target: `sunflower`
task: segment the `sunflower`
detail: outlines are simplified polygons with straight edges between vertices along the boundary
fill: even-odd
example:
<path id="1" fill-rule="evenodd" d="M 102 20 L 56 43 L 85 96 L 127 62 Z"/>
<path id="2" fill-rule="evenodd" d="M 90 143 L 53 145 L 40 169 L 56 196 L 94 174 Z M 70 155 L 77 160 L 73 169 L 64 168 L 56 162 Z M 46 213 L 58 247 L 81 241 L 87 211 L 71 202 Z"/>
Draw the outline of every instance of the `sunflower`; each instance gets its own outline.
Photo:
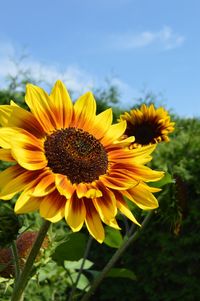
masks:
<path id="1" fill-rule="evenodd" d="M 126 129 L 126 120 L 112 125 L 112 110 L 108 109 L 96 116 L 96 102 L 91 92 L 86 93 L 73 104 L 65 87 L 61 81 L 57 81 L 50 95 L 40 88 L 28 83 L 25 99 L 30 111 L 25 110 L 14 103 L 0 106 L 0 153 L 0 159 L 14 163 L 0 174 L 0 199 L 8 200 L 21 191 L 15 205 L 15 212 L 19 214 L 31 212 L 37 210 L 43 218 L 54 223 L 64 218 L 73 231 L 79 231 L 84 224 L 95 239 L 101 243 L 104 239 L 104 230 L 103 223 L 115 228 L 119 229 L 116 218 L 118 211 L 125 215 L 134 223 L 138 223 L 123 197 L 127 198 L 143 209 L 153 209 L 159 205 L 152 193 L 157 189 L 148 186 L 145 182 L 158 180 L 163 176 L 163 172 L 155 171 L 144 165 L 152 159 L 150 155 L 155 146 L 148 146 L 143 148 L 130 150 L 129 145 L 134 141 L 133 137 L 121 139 Z"/>
<path id="2" fill-rule="evenodd" d="M 152 103 L 149 107 L 144 104 L 138 109 L 134 109 L 129 112 L 130 113 L 126 112 L 120 116 L 120 120 L 127 120 L 127 127 L 125 133 L 126 136 L 134 136 L 135 140 L 131 147 L 143 146 L 151 144 L 155 144 L 163 141 L 168 142 L 169 140 L 168 134 L 174 131 L 174 122 L 171 122 L 170 117 L 167 111 L 162 107 L 156 109 Z"/>

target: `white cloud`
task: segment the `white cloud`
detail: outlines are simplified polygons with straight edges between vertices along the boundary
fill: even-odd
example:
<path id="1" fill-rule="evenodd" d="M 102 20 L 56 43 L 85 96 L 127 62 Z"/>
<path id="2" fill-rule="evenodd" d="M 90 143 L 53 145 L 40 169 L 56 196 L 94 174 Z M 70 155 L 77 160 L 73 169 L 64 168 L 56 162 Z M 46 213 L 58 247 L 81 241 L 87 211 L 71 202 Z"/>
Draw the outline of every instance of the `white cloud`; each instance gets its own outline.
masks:
<path id="1" fill-rule="evenodd" d="M 66 66 L 63 71 L 59 66 L 44 64 L 40 63 L 42 62 L 34 61 L 29 61 L 28 63 L 24 64 L 24 68 L 28 68 L 32 77 L 37 80 L 41 80 L 45 82 L 50 86 L 52 86 L 55 82 L 55 81 L 59 79 L 63 81 L 69 89 L 76 93 L 81 93 L 87 90 L 92 88 L 94 86 L 94 82 L 91 76 L 84 70 L 83 70 L 76 66 Z"/>
<path id="2" fill-rule="evenodd" d="M 144 31 L 140 33 L 128 33 L 116 35 L 112 35 L 111 40 L 111 47 L 116 49 L 123 50 L 129 50 L 139 48 L 141 48 L 153 45 L 161 47 L 166 50 L 172 49 L 181 46 L 185 40 L 185 37 L 174 32 L 171 27 L 167 26 L 166 26 L 161 29 L 162 30 L 156 31 Z"/>
<path id="3" fill-rule="evenodd" d="M 69 89 L 76 93 L 81 93 L 92 88 L 94 85 L 94 80 L 91 75 L 77 66 L 67 66 L 64 68 L 57 65 L 51 64 L 43 63 L 28 56 L 21 60 L 17 55 L 17 52 L 14 46 L 10 43 L 0 43 L 0 88 L 1 88 L 6 86 L 6 79 L 9 75 L 13 76 L 20 75 L 20 71 L 25 72 L 35 81 L 40 81 L 46 85 L 51 86 L 59 79 L 63 81 Z"/>
<path id="4" fill-rule="evenodd" d="M 37 82 L 41 82 L 41 86 L 50 90 L 56 80 L 60 79 L 64 82 L 68 89 L 70 89 L 73 93 L 74 98 L 78 97 L 83 93 L 89 90 L 94 90 L 98 88 L 106 89 L 107 87 L 105 78 L 101 78 L 97 75 L 91 74 L 77 66 L 67 66 L 63 68 L 57 65 L 43 63 L 35 59 L 30 56 L 25 56 L 25 58 L 20 61 L 16 48 L 10 43 L 0 43 L 0 89 L 5 88 L 7 85 L 6 77 L 9 75 L 14 76 L 20 76 L 19 68 L 22 72 L 25 71 L 30 77 L 30 78 Z M 119 91 L 120 95 L 121 102 L 121 106 L 125 107 L 130 106 L 130 100 L 139 93 L 131 87 L 125 82 L 119 78 L 111 74 L 110 78 L 109 83 L 117 87 Z"/>

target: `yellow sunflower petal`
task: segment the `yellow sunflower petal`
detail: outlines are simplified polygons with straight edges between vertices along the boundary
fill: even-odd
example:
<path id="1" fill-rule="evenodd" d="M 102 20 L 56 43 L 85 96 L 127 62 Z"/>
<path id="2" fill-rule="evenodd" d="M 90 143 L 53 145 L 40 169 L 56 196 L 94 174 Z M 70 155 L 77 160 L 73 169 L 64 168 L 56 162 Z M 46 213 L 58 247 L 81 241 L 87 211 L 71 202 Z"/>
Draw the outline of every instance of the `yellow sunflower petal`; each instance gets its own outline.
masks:
<path id="1" fill-rule="evenodd" d="M 92 93 L 90 92 L 88 92 L 82 96 L 78 99 L 74 105 L 74 109 L 73 126 L 79 128 L 89 131 L 91 127 L 91 124 L 93 124 L 96 116 L 96 103 Z"/>
<path id="2" fill-rule="evenodd" d="M 55 177 L 53 173 L 46 171 L 45 173 L 41 174 L 41 177 L 36 181 L 38 182 L 35 186 L 32 192 L 32 196 L 39 197 L 44 196 L 52 192 L 56 189 L 55 182 Z"/>
<path id="3" fill-rule="evenodd" d="M 48 220 L 52 223 L 54 223 L 58 222 L 64 218 L 64 215 L 65 209 L 63 204 L 63 207 L 58 210 L 58 211 L 54 216 L 46 218 Z"/>
<path id="4" fill-rule="evenodd" d="M 109 147 L 116 147 L 116 145 L 119 149 L 119 147 L 121 148 L 125 148 L 129 146 L 129 145 L 135 141 L 135 137 L 133 136 L 131 136 L 127 138 L 126 139 L 114 141 L 114 143 L 109 146 L 107 146 L 107 150 Z"/>
<path id="5" fill-rule="evenodd" d="M 55 190 L 50 194 L 46 195 L 43 199 L 40 205 L 40 215 L 46 219 L 54 223 L 54 222 L 58 222 L 60 220 L 64 217 L 64 210 L 66 202 L 66 198 L 58 193 L 59 192 Z"/>
<path id="6" fill-rule="evenodd" d="M 138 180 L 135 179 L 135 174 L 129 171 L 127 167 L 126 169 L 126 166 L 122 166 L 125 168 L 119 167 L 121 168 L 117 167 L 120 165 L 118 164 L 116 164 L 115 169 L 118 171 L 111 171 L 110 174 L 111 177 L 115 177 L 116 179 L 121 178 L 119 179 L 123 179 L 123 181 L 129 183 L 134 187 L 138 184 Z"/>
<path id="7" fill-rule="evenodd" d="M 55 174 L 55 182 L 57 189 L 61 195 L 64 195 L 67 199 L 71 197 L 75 189 L 68 178 L 65 176 L 61 174 Z"/>
<path id="8" fill-rule="evenodd" d="M 144 210 L 148 210 L 157 208 L 158 206 L 158 202 L 154 195 L 148 190 L 146 189 L 146 185 L 143 185 L 143 183 L 139 183 L 137 187 L 135 188 L 129 189 L 128 192 L 131 196 L 131 198 L 130 200 L 134 202 L 137 206 Z"/>
<path id="9" fill-rule="evenodd" d="M 103 197 L 93 199 L 93 203 L 103 222 L 104 222 L 107 224 L 111 223 L 112 219 L 113 220 L 117 213 L 116 201 L 115 196 L 110 190 L 106 189 L 103 192 Z"/>
<path id="10" fill-rule="evenodd" d="M 147 185 L 145 182 L 140 182 L 140 185 L 141 183 L 144 188 L 145 189 L 152 193 L 155 193 L 160 191 L 163 189 L 155 187 Z"/>
<path id="11" fill-rule="evenodd" d="M 52 112 L 51 102 L 49 97 L 46 92 L 42 89 L 38 87 L 31 84 L 28 84 L 25 98 L 26 102 L 30 109 L 33 114 L 38 121 L 45 132 L 47 133 L 55 129 L 56 128 L 56 124 L 54 116 Z"/>
<path id="12" fill-rule="evenodd" d="M 128 169 L 135 173 L 135 179 L 141 180 L 146 182 L 157 181 L 161 179 L 164 175 L 164 172 L 158 171 L 153 170 L 146 166 L 138 165 L 138 167 L 135 163 L 135 165 Z"/>
<path id="13" fill-rule="evenodd" d="M 20 146 L 19 147 L 36 151 L 43 151 L 44 149 L 43 145 L 44 141 L 43 139 L 40 139 L 36 137 L 27 131 L 19 128 L 12 128 L 13 132 L 13 138 L 12 136 L 11 146 L 16 144 L 16 146 Z M 16 134 L 14 137 L 15 132 L 17 133 L 17 137 Z M 3 128 L 6 129 L 8 128 Z"/>
<path id="14" fill-rule="evenodd" d="M 126 128 L 126 121 L 122 121 L 122 122 L 112 125 L 109 129 L 105 135 L 101 140 L 101 142 L 105 148 L 108 144 L 109 145 L 122 136 Z"/>
<path id="15" fill-rule="evenodd" d="M 108 154 L 108 157 L 109 161 L 114 163 L 116 164 L 112 165 L 112 169 L 115 170 L 126 169 L 127 171 L 126 173 L 132 169 L 134 169 L 134 166 L 140 166 L 148 162 L 153 158 L 150 156 L 140 156 L 136 158 L 135 158 L 130 154 L 129 158 L 126 154 L 123 157 L 118 151 L 119 155 L 119 156 L 111 154 Z"/>
<path id="16" fill-rule="evenodd" d="M 27 171 L 20 166 L 19 165 L 15 165 L 13 166 L 7 168 L 7 169 L 0 173 L 0 199 L 7 200 L 11 198 L 17 193 L 21 191 L 29 184 L 34 180 L 35 180 L 39 173 Z"/>
<path id="17" fill-rule="evenodd" d="M 94 126 L 90 129 L 90 133 L 97 139 L 101 139 L 109 129 L 112 123 L 113 116 L 112 111 L 112 109 L 108 109 L 98 114 L 95 118 L 95 122 Z"/>
<path id="18" fill-rule="evenodd" d="M 86 197 L 87 198 L 91 198 L 98 197 L 102 196 L 102 192 L 96 187 L 94 187 L 90 184 L 83 183 L 79 183 L 78 185 L 77 183 L 75 190 L 76 188 L 76 191 L 78 198 Z"/>
<path id="19" fill-rule="evenodd" d="M 15 160 L 12 155 L 10 149 L 0 149 L 0 160 L 10 162 L 15 162 Z"/>
<path id="20" fill-rule="evenodd" d="M 50 97 L 52 101 L 54 104 L 54 108 L 53 112 L 55 117 L 57 128 L 66 128 L 70 125 L 73 114 L 73 105 L 67 90 L 64 85 L 60 80 L 58 80 L 55 85 L 51 93 Z"/>
<path id="21" fill-rule="evenodd" d="M 21 107 L 19 105 L 12 100 L 10 102 L 11 107 L 12 106 Z"/>
<path id="22" fill-rule="evenodd" d="M 131 149 L 131 150 L 127 148 L 110 150 L 108 154 L 109 160 L 115 162 L 117 162 L 130 165 L 135 164 L 139 165 L 140 164 L 145 164 L 151 160 L 152 158 L 150 155 L 154 150 L 156 146 L 154 145 L 149 145 L 151 146 L 146 146 L 134 149 Z"/>
<path id="23" fill-rule="evenodd" d="M 23 167 L 28 170 L 37 170 L 42 169 L 47 166 L 47 161 L 45 156 L 43 152 L 30 151 L 18 148 L 13 148 L 12 151 L 12 155 L 19 164 Z"/>
<path id="24" fill-rule="evenodd" d="M 133 159 L 134 155 L 133 150 L 129 150 L 128 148 L 122 149 L 120 148 L 118 149 L 119 148 L 112 150 L 109 151 L 108 156 L 110 161 L 121 161 L 121 159 Z"/>
<path id="25" fill-rule="evenodd" d="M 80 184 L 76 184 L 76 193 L 78 197 L 79 198 L 80 198 L 84 197 L 88 190 L 88 188 L 86 184 L 84 183 L 78 183 Z"/>
<path id="26" fill-rule="evenodd" d="M 2 148 L 9 149 L 11 148 L 11 143 L 13 140 L 19 133 L 18 129 L 6 127 L 2 127 L 1 129 L 0 127 L 0 145 Z"/>
<path id="27" fill-rule="evenodd" d="M 149 155 L 155 150 L 156 146 L 157 145 L 147 145 L 149 146 L 145 146 L 131 150 L 133 151 L 133 157 L 134 155 L 133 162 L 137 164 L 141 164 L 143 165 L 149 162 L 150 160 L 151 162 L 152 156 Z"/>
<path id="28" fill-rule="evenodd" d="M 35 137 L 29 133 L 25 131 L 21 132 L 19 132 L 16 136 L 12 138 L 11 144 L 12 150 L 12 155 L 19 164 L 23 167 L 29 170 L 36 170 L 44 168 L 47 164 L 47 160 L 44 153 L 42 140 Z"/>
<path id="29" fill-rule="evenodd" d="M 103 223 L 105 223 L 109 226 L 115 229 L 120 230 L 121 230 L 120 226 L 118 224 L 116 219 L 114 217 L 113 219 L 106 222 Z"/>
<path id="30" fill-rule="evenodd" d="M 116 196 L 117 202 L 117 206 L 120 212 L 123 214 L 134 223 L 140 226 L 140 225 L 128 207 L 128 206 L 123 198 L 123 197 L 118 194 L 117 198 Z"/>
<path id="31" fill-rule="evenodd" d="M 103 226 L 100 218 L 91 200 L 87 199 L 85 202 L 86 212 L 86 217 L 85 222 L 89 232 L 99 243 L 102 243 L 105 237 L 105 234 Z"/>
<path id="32" fill-rule="evenodd" d="M 15 127 L 22 128 L 30 132 L 35 135 L 40 137 L 44 133 L 43 129 L 36 119 L 32 113 L 27 111 L 23 109 L 18 106 L 10 105 L 0 105 L 0 124 L 5 127 Z"/>
<path id="33" fill-rule="evenodd" d="M 117 172 L 112 172 L 112 174 L 102 176 L 100 179 L 104 185 L 112 189 L 117 190 L 125 190 L 130 188 L 134 186 L 136 181 L 129 178 L 128 177 L 121 174 L 120 176 Z"/>
<path id="34" fill-rule="evenodd" d="M 21 194 L 16 202 L 14 210 L 16 214 L 20 214 L 32 212 L 39 209 L 42 199 L 43 198 L 36 197 L 32 197 L 31 195 L 32 189 L 28 189 L 24 190 L 22 194 Z"/>
<path id="35" fill-rule="evenodd" d="M 85 195 L 86 198 L 94 198 L 101 197 L 102 196 L 102 192 L 99 190 L 95 188 L 90 188 L 92 189 L 89 189 Z"/>
<path id="36" fill-rule="evenodd" d="M 86 215 L 86 211 L 84 203 L 82 199 L 77 198 L 76 194 L 72 194 L 74 195 L 70 198 L 72 199 L 67 200 L 65 207 L 65 218 L 67 222 L 70 227 L 74 232 L 78 231 L 82 228 Z"/>

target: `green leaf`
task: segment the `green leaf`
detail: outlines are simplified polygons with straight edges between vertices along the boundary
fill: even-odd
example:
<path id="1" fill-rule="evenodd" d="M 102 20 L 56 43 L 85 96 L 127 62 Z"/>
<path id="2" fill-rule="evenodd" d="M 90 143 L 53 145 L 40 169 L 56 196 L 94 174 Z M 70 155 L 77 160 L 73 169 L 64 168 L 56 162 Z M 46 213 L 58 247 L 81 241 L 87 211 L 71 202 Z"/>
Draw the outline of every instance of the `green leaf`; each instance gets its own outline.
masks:
<path id="1" fill-rule="evenodd" d="M 164 177 L 160 180 L 156 182 L 151 183 L 150 185 L 157 188 L 163 187 L 163 186 L 171 183 L 175 183 L 174 179 L 172 178 L 171 174 L 170 174 L 167 172 L 166 171 Z"/>
<path id="2" fill-rule="evenodd" d="M 55 261 L 59 264 L 63 265 L 65 260 L 74 261 L 76 261 L 82 258 L 83 257 L 86 245 L 86 237 L 84 234 L 80 233 L 72 233 L 71 235 L 70 233 L 68 240 L 64 243 L 59 245 L 55 250 L 52 257 L 54 261 Z"/>
<path id="3" fill-rule="evenodd" d="M 87 273 L 91 274 L 93 278 L 96 278 L 100 273 L 100 271 L 92 270 L 87 270 Z"/>
<path id="4" fill-rule="evenodd" d="M 105 230 L 105 238 L 104 243 L 109 246 L 113 248 L 119 248 L 121 244 L 123 241 L 123 239 L 120 231 L 116 229 L 114 229 L 110 227 L 106 227 Z"/>
<path id="5" fill-rule="evenodd" d="M 136 275 L 131 270 L 124 268 L 112 268 L 108 273 L 106 276 L 106 277 L 115 278 L 127 278 L 132 280 L 136 280 Z"/>
<path id="6" fill-rule="evenodd" d="M 69 261 L 65 260 L 64 263 L 64 267 L 69 270 L 72 269 L 80 269 L 83 259 L 83 258 L 77 261 Z M 86 259 L 84 265 L 83 269 L 86 270 L 84 269 L 88 269 L 93 265 L 93 261 L 92 263 L 91 261 Z"/>
<path id="7" fill-rule="evenodd" d="M 86 276 L 83 274 L 81 274 L 79 281 L 77 285 L 77 287 L 78 289 L 88 291 L 90 287 L 90 283 Z M 73 281 L 73 283 L 75 283 L 78 275 L 78 273 L 76 272 L 72 274 L 71 277 Z"/>

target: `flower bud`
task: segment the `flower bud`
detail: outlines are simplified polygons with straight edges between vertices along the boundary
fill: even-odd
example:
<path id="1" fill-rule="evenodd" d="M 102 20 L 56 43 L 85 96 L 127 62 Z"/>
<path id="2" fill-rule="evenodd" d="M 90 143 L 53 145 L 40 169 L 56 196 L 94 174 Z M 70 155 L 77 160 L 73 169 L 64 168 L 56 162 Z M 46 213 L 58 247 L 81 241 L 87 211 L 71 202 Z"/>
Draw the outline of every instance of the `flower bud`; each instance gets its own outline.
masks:
<path id="1" fill-rule="evenodd" d="M 34 231 L 28 231 L 23 233 L 17 238 L 16 243 L 18 254 L 20 268 L 23 269 L 26 260 L 38 235 L 38 232 Z M 5 249 L 0 249 L 0 276 L 4 277 L 5 278 L 10 278 L 14 276 L 15 272 L 12 253 L 11 248 L 3 248 Z M 42 249 L 46 249 L 48 246 L 49 242 L 48 237 L 45 237 L 45 238 L 42 245 Z M 36 261 L 37 260 L 39 260 L 40 256 L 40 252 L 38 257 L 37 255 Z"/>

